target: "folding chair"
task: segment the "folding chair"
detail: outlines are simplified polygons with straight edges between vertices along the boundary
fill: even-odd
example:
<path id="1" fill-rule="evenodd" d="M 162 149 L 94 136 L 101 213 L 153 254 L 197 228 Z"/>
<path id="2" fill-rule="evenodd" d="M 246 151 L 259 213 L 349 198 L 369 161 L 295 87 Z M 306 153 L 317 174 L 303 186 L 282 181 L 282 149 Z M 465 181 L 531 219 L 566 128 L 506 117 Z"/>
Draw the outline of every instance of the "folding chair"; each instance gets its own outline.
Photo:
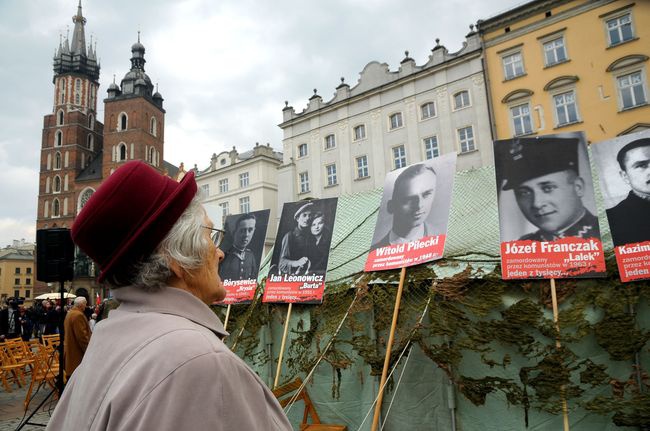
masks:
<path id="1" fill-rule="evenodd" d="M 297 395 L 295 393 L 302 385 L 302 379 L 296 378 L 295 380 L 277 388 L 273 392 L 283 408 L 287 406 L 292 399 L 295 402 L 302 400 L 305 404 L 302 421 L 300 427 L 300 431 L 347 431 L 347 426 L 343 425 L 325 424 L 321 423 L 320 419 L 312 402 L 304 386 Z M 309 417 L 312 423 L 307 423 Z"/>

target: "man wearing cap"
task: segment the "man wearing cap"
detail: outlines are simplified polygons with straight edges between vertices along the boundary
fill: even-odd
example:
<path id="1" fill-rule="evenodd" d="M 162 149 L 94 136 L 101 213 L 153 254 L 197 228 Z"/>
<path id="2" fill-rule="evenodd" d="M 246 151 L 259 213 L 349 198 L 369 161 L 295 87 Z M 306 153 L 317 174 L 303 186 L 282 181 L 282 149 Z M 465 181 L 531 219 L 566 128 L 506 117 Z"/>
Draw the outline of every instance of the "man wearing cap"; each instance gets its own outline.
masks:
<path id="1" fill-rule="evenodd" d="M 312 209 L 313 203 L 306 203 L 297 210 L 294 215 L 294 219 L 296 222 L 294 229 L 284 235 L 281 244 L 281 251 L 279 261 L 279 274 L 307 274 L 310 270 L 311 263 L 308 257 L 311 247 L 315 247 L 315 240 L 310 231 Z"/>
<path id="2" fill-rule="evenodd" d="M 607 210 L 607 214 L 613 239 L 614 245 L 618 246 L 637 242 L 650 241 L 650 138 L 642 138 L 630 142 L 621 148 L 616 156 L 620 168 L 619 172 L 624 182 L 631 188 L 627 197 L 615 206 Z"/>
<path id="3" fill-rule="evenodd" d="M 98 281 L 111 288 L 112 294 L 120 304 L 95 330 L 81 364 L 71 376 L 47 426 L 48 430 L 250 430 L 291 430 L 290 424 L 272 393 L 253 371 L 221 341 L 227 335 L 218 316 L 206 305 L 224 299 L 226 292 L 217 271 L 224 253 L 218 248 L 224 233 L 214 227 L 199 200 L 193 171 L 189 171 L 179 183 L 163 175 L 144 162 L 133 161 L 122 164 L 97 190 L 79 213 L 72 227 L 72 239 L 101 269 Z"/>
<path id="4" fill-rule="evenodd" d="M 431 227 L 426 222 L 432 207 L 435 196 L 437 176 L 433 168 L 427 164 L 421 163 L 410 166 L 400 173 L 395 182 L 391 198 L 387 203 L 386 210 L 392 217 L 391 230 L 377 242 L 370 246 L 372 250 L 392 244 L 404 243 L 420 239 L 433 234 Z"/>
<path id="5" fill-rule="evenodd" d="M 513 190 L 518 205 L 525 218 L 540 230 L 522 236 L 519 240 L 551 241 L 565 237 L 596 238 L 600 237 L 597 217 L 585 208 L 582 201 L 585 191 L 585 183 L 578 171 L 578 139 L 558 138 L 517 138 L 509 144 L 495 147 L 497 163 L 502 164 L 499 170 L 506 181 L 502 185 L 502 190 Z"/>
<path id="6" fill-rule="evenodd" d="M 244 280 L 253 278 L 257 279 L 257 272 L 258 268 L 256 259 L 252 250 L 248 247 L 253 237 L 256 226 L 256 220 L 255 215 L 251 213 L 247 213 L 239 216 L 236 221 L 233 237 L 233 244 L 225 253 L 225 257 L 220 266 L 220 276 L 222 280 Z"/>

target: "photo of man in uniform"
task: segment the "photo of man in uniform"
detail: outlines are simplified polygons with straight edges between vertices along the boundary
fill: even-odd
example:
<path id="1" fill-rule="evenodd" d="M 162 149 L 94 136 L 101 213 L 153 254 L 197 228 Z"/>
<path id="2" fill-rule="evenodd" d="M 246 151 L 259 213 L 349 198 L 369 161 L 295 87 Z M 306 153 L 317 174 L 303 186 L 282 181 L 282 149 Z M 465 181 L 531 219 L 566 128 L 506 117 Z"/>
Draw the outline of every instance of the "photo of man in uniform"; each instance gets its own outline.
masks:
<path id="1" fill-rule="evenodd" d="M 619 174 L 624 182 L 630 189 L 627 197 L 612 208 L 606 210 L 614 244 L 616 246 L 645 241 L 650 241 L 650 138 L 640 138 L 632 141 L 623 146 L 618 152 L 616 158 L 619 168 Z"/>
<path id="2" fill-rule="evenodd" d="M 541 138 L 523 138 L 510 141 L 498 141 L 495 145 L 495 157 L 497 165 L 497 174 L 500 179 L 501 191 L 513 190 L 517 206 L 528 222 L 535 226 L 538 230 L 522 235 L 519 240 L 551 241 L 567 237 L 590 238 L 600 238 L 600 234 L 597 217 L 585 207 L 583 200 L 587 191 L 586 187 L 592 185 L 586 183 L 580 174 L 578 163 L 579 139 L 545 137 Z"/>
<path id="3" fill-rule="evenodd" d="M 432 166 L 421 163 L 410 166 L 401 172 L 396 179 L 391 197 L 386 204 L 386 210 L 392 217 L 391 230 L 370 247 L 374 249 L 392 244 L 404 243 L 422 238 L 434 234 L 427 222 L 435 196 L 437 179 L 436 173 Z"/>
<path id="4" fill-rule="evenodd" d="M 257 219 L 253 213 L 239 215 L 236 221 L 233 236 L 233 242 L 230 248 L 226 249 L 224 259 L 221 263 L 219 269 L 221 280 L 234 280 L 257 279 L 258 263 L 253 251 L 248 247 L 252 240 L 256 229 L 256 225 Z"/>

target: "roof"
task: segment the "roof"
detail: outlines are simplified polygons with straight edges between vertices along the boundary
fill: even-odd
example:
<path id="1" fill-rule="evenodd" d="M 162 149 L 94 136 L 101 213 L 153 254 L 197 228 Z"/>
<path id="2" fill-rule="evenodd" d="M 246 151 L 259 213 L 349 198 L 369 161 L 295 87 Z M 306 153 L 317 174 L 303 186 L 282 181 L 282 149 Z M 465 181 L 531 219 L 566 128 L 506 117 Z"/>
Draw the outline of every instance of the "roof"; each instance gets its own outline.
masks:
<path id="1" fill-rule="evenodd" d="M 76 179 L 76 181 L 102 180 L 102 170 L 103 160 L 102 151 L 99 151 L 92 160 L 80 173 Z"/>
<path id="2" fill-rule="evenodd" d="M 167 161 L 163 160 L 163 169 L 167 171 L 168 176 L 175 179 L 179 172 L 179 168 L 171 163 Z"/>
<path id="3" fill-rule="evenodd" d="M 10 253 L 4 254 L 0 254 L 0 260 L 17 260 L 30 261 L 34 261 L 34 256 L 31 252 L 23 251 L 11 251 Z"/>
<path id="4" fill-rule="evenodd" d="M 442 278 L 455 274 L 465 269 L 471 263 L 475 269 L 481 268 L 486 272 L 491 272 L 500 261 L 500 241 L 495 173 L 493 165 L 480 168 L 458 172 L 455 175 L 447 238 L 443 260 L 434 262 L 430 264 L 438 276 Z M 371 191 L 339 197 L 328 265 L 327 283 L 343 281 L 363 272 L 373 235 L 382 193 L 382 187 Z M 594 185 L 596 192 L 600 228 L 604 250 L 611 250 L 613 245 L 597 180 L 594 171 Z M 271 251 L 262 262 L 261 277 L 268 273 Z"/>

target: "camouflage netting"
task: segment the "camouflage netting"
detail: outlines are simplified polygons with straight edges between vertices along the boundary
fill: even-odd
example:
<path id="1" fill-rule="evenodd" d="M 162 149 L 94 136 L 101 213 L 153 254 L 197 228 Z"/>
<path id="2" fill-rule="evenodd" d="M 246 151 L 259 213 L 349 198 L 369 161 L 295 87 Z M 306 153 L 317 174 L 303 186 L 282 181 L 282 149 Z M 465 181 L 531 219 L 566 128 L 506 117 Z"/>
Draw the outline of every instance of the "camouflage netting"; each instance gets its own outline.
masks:
<path id="1" fill-rule="evenodd" d="M 553 321 L 549 280 L 501 281 L 495 182 L 492 167 L 456 174 L 445 259 L 432 264 L 407 269 L 395 339 L 390 354 L 395 373 L 390 377 L 382 408 L 386 430 L 452 429 L 452 418 L 460 430 L 562 429 L 562 412 L 565 404 L 572 430 L 614 429 L 650 426 L 650 343 L 650 282 L 620 283 L 613 256 L 608 256 L 608 278 L 556 280 L 559 306 L 559 332 Z M 374 227 L 381 191 L 340 197 L 328 270 L 326 294 L 322 305 L 294 305 L 290 321 L 290 334 L 284 354 L 281 383 L 313 373 L 307 389 L 323 422 L 347 424 L 349 430 L 370 429 L 372 410 L 383 365 L 400 270 L 366 274 L 362 272 Z M 287 305 L 262 303 L 259 299 L 251 304 L 231 307 L 228 343 L 271 385 L 275 374 Z M 606 250 L 613 248 L 603 211 L 600 207 L 601 230 Z M 295 424 L 302 416 L 302 404 L 291 408 L 288 414 Z M 215 309 L 224 318 L 225 307 Z M 261 273 L 268 270 L 268 255 Z M 260 278 L 260 293 L 265 280 Z"/>

